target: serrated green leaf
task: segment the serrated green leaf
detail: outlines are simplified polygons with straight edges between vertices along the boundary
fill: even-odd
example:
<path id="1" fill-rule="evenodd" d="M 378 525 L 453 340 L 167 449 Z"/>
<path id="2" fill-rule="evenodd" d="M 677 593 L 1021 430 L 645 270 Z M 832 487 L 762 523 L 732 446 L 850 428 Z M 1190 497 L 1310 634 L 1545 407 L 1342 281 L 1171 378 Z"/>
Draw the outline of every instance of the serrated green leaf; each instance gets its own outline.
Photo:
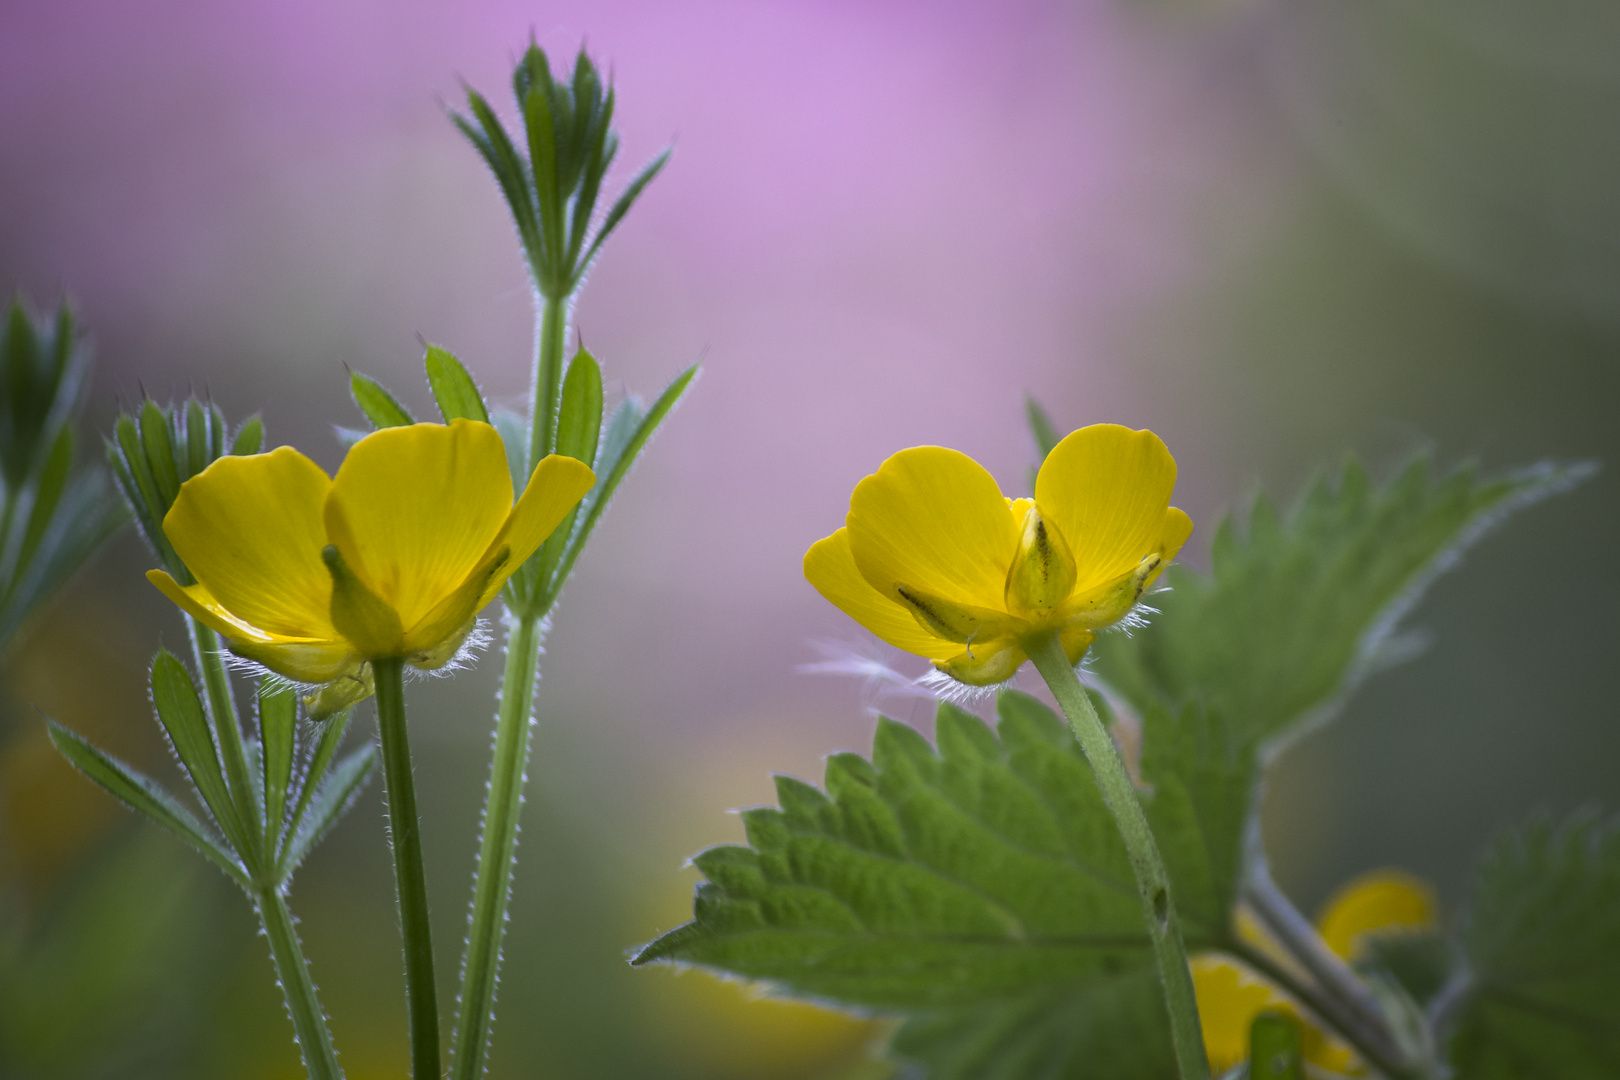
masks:
<path id="1" fill-rule="evenodd" d="M 350 372 L 350 388 L 353 399 L 364 415 L 379 429 L 394 426 L 407 426 L 415 423 L 414 419 L 395 398 L 376 381 L 357 372 Z"/>
<path id="2" fill-rule="evenodd" d="M 1360 466 L 1350 462 L 1333 483 L 1319 478 L 1289 514 L 1280 516 L 1269 501 L 1257 498 L 1243 532 L 1228 518 L 1214 529 L 1212 573 L 1206 576 L 1176 564 L 1163 576 L 1170 589 L 1148 598 L 1159 611 L 1131 634 L 1104 634 L 1090 651 L 1097 674 L 1141 711 L 1154 702 L 1204 701 L 1260 739 L 1289 736 L 1331 715 L 1362 678 L 1399 657 L 1392 632 L 1435 576 L 1455 563 L 1460 552 L 1512 512 L 1577 484 L 1592 472 L 1591 466 L 1545 464 L 1487 479 L 1466 468 L 1436 479 L 1426 458 L 1418 458 L 1382 487 L 1372 488 Z"/>
<path id="3" fill-rule="evenodd" d="M 255 415 L 250 417 L 241 425 L 232 442 L 231 455 L 248 456 L 262 451 L 264 432 L 261 416 Z"/>
<path id="4" fill-rule="evenodd" d="M 482 396 L 475 382 L 457 358 L 439 346 L 429 345 L 426 352 L 425 367 L 430 387 L 446 424 L 457 417 L 488 423 L 489 415 Z"/>
<path id="5" fill-rule="evenodd" d="M 928 1080 L 1175 1080 L 1177 1072 L 1157 976 L 1151 966 L 1142 966 L 1105 980 L 1040 991 L 1010 1000 L 972 1007 L 915 1014 L 895 1035 L 890 1045 L 890 1054 L 923 1067 Z"/>
<path id="6" fill-rule="evenodd" d="M 843 753 L 829 759 L 824 791 L 787 777 L 778 779 L 779 808 L 744 812 L 750 846 L 711 849 L 693 860 L 707 878 L 695 902 L 695 920 L 645 947 L 635 963 L 667 959 L 776 983 L 785 992 L 873 1008 L 926 1010 L 1077 994 L 1077 988 L 1153 970 L 1142 913 L 1126 852 L 1088 766 L 1067 726 L 1034 698 L 1006 692 L 998 700 L 999 723 L 994 733 L 975 716 L 947 704 L 938 710 L 937 749 L 905 725 L 881 719 L 871 761 Z M 1190 948 L 1214 947 L 1227 939 L 1244 824 L 1254 785 L 1253 751 L 1230 742 L 1225 726 L 1191 709 L 1177 719 L 1156 708 L 1145 730 L 1144 780 L 1154 789 L 1144 800 L 1175 888 Z"/>
<path id="7" fill-rule="evenodd" d="M 1620 824 L 1583 817 L 1557 827 L 1543 821 L 1505 835 L 1489 850 L 1475 884 L 1464 943 L 1471 978 L 1448 1049 L 1459 1076 L 1474 1080 L 1518 1080 L 1525 1077 L 1555 1077 L 1559 1080 L 1596 1080 L 1620 1076 Z"/>
<path id="8" fill-rule="evenodd" d="M 302 861 L 357 799 L 369 778 L 375 762 L 375 751 L 372 743 L 367 743 L 333 765 L 321 781 L 300 822 L 298 830 L 290 839 L 281 863 L 281 873 L 284 879 L 295 871 Z"/>
<path id="9" fill-rule="evenodd" d="M 161 825 L 205 856 L 245 889 L 250 887 L 247 872 L 220 840 L 155 782 L 95 748 L 72 731 L 53 721 L 48 726 L 49 736 L 56 747 L 83 773 L 118 799 Z"/>

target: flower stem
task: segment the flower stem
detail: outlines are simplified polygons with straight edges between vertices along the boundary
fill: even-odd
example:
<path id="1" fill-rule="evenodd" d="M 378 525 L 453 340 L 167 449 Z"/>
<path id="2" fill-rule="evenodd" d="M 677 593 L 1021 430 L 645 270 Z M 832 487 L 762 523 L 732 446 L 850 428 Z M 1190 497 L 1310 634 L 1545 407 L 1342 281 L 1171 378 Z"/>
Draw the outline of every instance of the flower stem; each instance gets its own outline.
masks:
<path id="1" fill-rule="evenodd" d="M 343 1075 L 322 1008 L 296 933 L 294 921 L 282 895 L 277 888 L 265 884 L 251 894 L 265 934 L 269 942 L 272 957 L 309 1080 L 342 1080 Z"/>
<path id="2" fill-rule="evenodd" d="M 494 750 L 463 967 L 458 1021 L 453 1042 L 451 1080 L 478 1080 L 483 1074 L 495 1005 L 498 971 L 510 892 L 529 748 L 530 722 L 540 643 L 540 619 L 535 616 L 509 615 L 506 660 Z"/>
<path id="3" fill-rule="evenodd" d="M 1179 1075 L 1184 1080 L 1208 1080 L 1210 1075 L 1191 974 L 1167 874 L 1147 820 L 1119 753 L 1101 722 L 1054 632 L 1048 631 L 1025 642 L 1025 648 L 1068 719 L 1124 841 L 1142 901 L 1167 1009 Z"/>
<path id="4" fill-rule="evenodd" d="M 531 473 L 541 460 L 554 450 L 556 442 L 556 415 L 562 378 L 562 362 L 567 329 L 568 298 L 539 297 L 541 307 L 536 326 L 536 361 L 532 383 L 532 409 L 528 469 Z"/>
<path id="5" fill-rule="evenodd" d="M 186 619 L 196 664 L 201 672 L 216 744 L 222 760 L 233 808 L 238 818 L 239 835 L 231 837 L 250 873 L 257 879 L 274 860 L 274 853 L 262 851 L 264 830 L 258 824 L 260 817 L 249 775 L 249 768 L 235 700 L 221 653 L 220 639 L 213 629 L 187 614 Z"/>
<path id="6" fill-rule="evenodd" d="M 431 935 L 414 782 L 403 695 L 403 660 L 396 658 L 372 660 L 396 883 L 404 949 L 406 988 L 413 1076 L 418 1080 L 436 1080 L 441 1074 L 438 1016 Z"/>

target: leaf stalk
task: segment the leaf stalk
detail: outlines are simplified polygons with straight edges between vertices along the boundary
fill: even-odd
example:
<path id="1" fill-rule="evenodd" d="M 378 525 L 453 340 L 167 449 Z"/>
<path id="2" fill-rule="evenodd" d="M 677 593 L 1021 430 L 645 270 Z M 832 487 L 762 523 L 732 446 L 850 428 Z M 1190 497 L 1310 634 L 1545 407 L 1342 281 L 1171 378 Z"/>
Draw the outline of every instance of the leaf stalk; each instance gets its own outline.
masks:
<path id="1" fill-rule="evenodd" d="M 306 961 L 302 953 L 293 918 L 279 889 L 263 884 L 251 894 L 270 948 L 272 957 L 309 1080 L 342 1080 L 343 1075 L 322 1008 Z"/>

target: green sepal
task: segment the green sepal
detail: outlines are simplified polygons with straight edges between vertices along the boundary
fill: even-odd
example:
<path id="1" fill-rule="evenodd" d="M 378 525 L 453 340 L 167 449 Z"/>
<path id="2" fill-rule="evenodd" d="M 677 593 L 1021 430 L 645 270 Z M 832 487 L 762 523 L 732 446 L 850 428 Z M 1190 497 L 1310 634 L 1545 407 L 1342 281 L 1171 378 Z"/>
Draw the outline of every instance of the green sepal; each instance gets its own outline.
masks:
<path id="1" fill-rule="evenodd" d="M 408 411 L 385 389 L 376 381 L 360 373 L 350 371 L 350 388 L 353 399 L 362 412 L 378 429 L 396 426 L 406 426 L 416 423 Z"/>
<path id="2" fill-rule="evenodd" d="M 52 742 L 75 767 L 122 802 L 158 823 L 205 856 L 245 890 L 252 887 L 247 871 L 223 842 L 158 784 L 96 748 L 70 730 L 51 720 L 47 729 Z"/>
<path id="3" fill-rule="evenodd" d="M 403 643 L 404 629 L 394 608 L 376 595 L 347 565 L 337 545 L 328 544 L 322 551 L 322 557 L 333 583 L 333 592 L 330 604 L 331 623 L 354 647 L 360 655 L 365 657 L 396 656 Z"/>
<path id="4" fill-rule="evenodd" d="M 439 346 L 427 345 L 425 366 L 430 388 L 446 424 L 458 417 L 485 423 L 489 423 L 489 414 L 482 396 L 475 382 L 457 358 Z"/>

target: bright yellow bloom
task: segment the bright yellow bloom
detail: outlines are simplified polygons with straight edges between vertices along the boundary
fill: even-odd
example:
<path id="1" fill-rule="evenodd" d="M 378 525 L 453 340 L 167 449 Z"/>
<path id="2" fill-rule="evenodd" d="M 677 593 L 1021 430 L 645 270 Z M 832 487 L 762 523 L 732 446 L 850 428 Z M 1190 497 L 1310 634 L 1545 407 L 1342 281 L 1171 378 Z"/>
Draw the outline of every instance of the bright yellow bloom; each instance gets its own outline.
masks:
<path id="1" fill-rule="evenodd" d="M 1038 473 L 1034 498 L 1005 499 L 992 476 L 968 456 L 941 447 L 917 447 L 897 452 L 855 487 L 845 527 L 812 546 L 804 558 L 804 574 L 823 596 L 890 645 L 934 661 L 937 669 L 966 684 L 989 685 L 1008 680 L 1028 657 L 1023 644 L 1035 635 L 1055 629 L 1070 660 L 1077 663 L 1099 630 L 1123 619 L 1193 530 L 1189 516 L 1169 504 L 1176 477 L 1175 461 L 1157 435 L 1116 425 L 1095 425 L 1071 433 L 1052 450 Z"/>
<path id="2" fill-rule="evenodd" d="M 314 462 L 288 446 L 260 455 L 222 457 L 184 485 L 163 523 L 165 534 L 198 583 L 184 588 L 162 570 L 149 571 L 148 578 L 175 603 L 226 638 L 235 652 L 299 683 L 324 683 L 356 672 L 367 659 L 398 657 L 427 670 L 447 663 L 467 636 L 475 617 L 595 482 L 592 469 L 572 458 L 551 455 L 540 462 L 516 505 L 502 439 L 489 424 L 456 419 L 447 426 L 427 423 L 382 429 L 358 441 L 331 480 Z"/>
<path id="3" fill-rule="evenodd" d="M 1269 982 L 1238 961 L 1218 953 L 1205 953 L 1192 957 L 1191 966 L 1207 1053 L 1213 1070 L 1221 1072 L 1248 1058 L 1250 1027 L 1256 1015 L 1267 1010 L 1284 1012 L 1301 1020 L 1304 1031 L 1304 1056 L 1309 1062 L 1332 1073 L 1356 1075 L 1366 1071 L 1356 1054 L 1346 1045 L 1303 1019 L 1292 1001 Z M 1339 890 L 1325 905 L 1317 921 L 1318 931 L 1331 952 L 1352 962 L 1361 958 L 1365 938 L 1371 934 L 1434 929 L 1435 923 L 1435 896 L 1425 882 L 1399 871 L 1386 869 L 1363 874 Z M 1239 932 L 1256 946 L 1286 961 L 1286 955 L 1255 921 L 1239 917 Z"/>

